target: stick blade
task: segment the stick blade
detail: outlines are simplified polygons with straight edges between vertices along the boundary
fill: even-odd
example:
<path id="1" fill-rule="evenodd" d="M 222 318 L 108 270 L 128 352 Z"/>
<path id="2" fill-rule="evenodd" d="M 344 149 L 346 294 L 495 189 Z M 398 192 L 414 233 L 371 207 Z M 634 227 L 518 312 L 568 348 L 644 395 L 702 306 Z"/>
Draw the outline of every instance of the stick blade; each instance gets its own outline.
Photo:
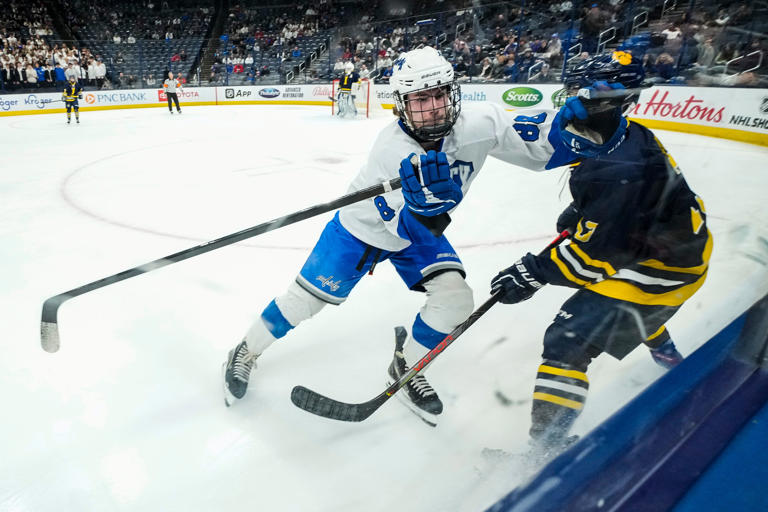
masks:
<path id="1" fill-rule="evenodd" d="M 58 326 L 58 310 L 61 304 L 70 297 L 66 294 L 60 294 L 46 300 L 43 304 L 41 319 L 41 344 L 43 349 L 50 353 L 54 353 L 58 351 L 60 347 L 60 340 Z"/>
<path id="2" fill-rule="evenodd" d="M 295 386 L 291 393 L 291 401 L 298 407 L 306 411 L 319 416 L 340 421 L 353 422 L 360 422 L 368 418 L 383 402 L 383 400 L 379 403 L 379 397 L 371 401 L 360 404 L 353 404 L 340 402 L 317 393 L 303 386 Z"/>
<path id="3" fill-rule="evenodd" d="M 58 351 L 60 347 L 60 341 L 58 329 L 58 324 L 55 322 L 49 322 L 43 321 L 41 324 L 41 345 L 44 350 L 50 353 L 54 353 Z"/>

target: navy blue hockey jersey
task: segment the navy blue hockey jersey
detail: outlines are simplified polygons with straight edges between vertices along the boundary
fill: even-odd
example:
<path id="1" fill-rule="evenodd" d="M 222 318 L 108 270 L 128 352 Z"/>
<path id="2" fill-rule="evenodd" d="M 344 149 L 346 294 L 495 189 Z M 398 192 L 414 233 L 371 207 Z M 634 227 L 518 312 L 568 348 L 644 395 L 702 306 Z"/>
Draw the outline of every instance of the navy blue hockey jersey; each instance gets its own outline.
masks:
<path id="1" fill-rule="evenodd" d="M 703 201 L 691 191 L 674 160 L 649 129 L 630 121 L 625 140 L 611 153 L 572 164 L 569 186 L 576 206 L 581 216 L 571 242 L 551 250 L 548 255 L 536 257 L 532 272 L 549 283 L 587 289 L 602 295 L 638 304 L 679 306 L 699 289 L 705 280 L 712 247 L 712 237 L 706 225 L 706 214 Z"/>

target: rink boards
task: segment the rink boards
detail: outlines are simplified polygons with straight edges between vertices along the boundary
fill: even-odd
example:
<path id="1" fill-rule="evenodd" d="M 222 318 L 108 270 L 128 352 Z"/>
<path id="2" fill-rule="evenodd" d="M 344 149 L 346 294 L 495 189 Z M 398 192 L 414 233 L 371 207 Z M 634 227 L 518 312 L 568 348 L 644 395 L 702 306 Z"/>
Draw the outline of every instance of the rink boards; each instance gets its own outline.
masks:
<path id="1" fill-rule="evenodd" d="M 768 89 L 750 89 L 683 87 L 653 87 L 642 91 L 639 101 L 629 116 L 648 127 L 730 139 L 768 146 Z M 182 106 L 254 104 L 331 106 L 332 84 L 306 84 L 302 85 L 273 85 L 198 87 L 183 88 L 177 93 Z M 465 105 L 477 102 L 493 102 L 512 110 L 535 108 L 553 108 L 553 99 L 561 89 L 560 84 L 483 84 L 461 83 L 462 101 Z M 85 111 L 132 108 L 155 108 L 168 106 L 164 89 L 135 89 L 85 91 L 79 107 Z M 59 91 L 23 94 L 0 95 L 0 116 L 66 112 Z M 375 89 L 377 101 L 385 108 L 392 108 L 393 102 L 389 84 L 376 84 Z"/>

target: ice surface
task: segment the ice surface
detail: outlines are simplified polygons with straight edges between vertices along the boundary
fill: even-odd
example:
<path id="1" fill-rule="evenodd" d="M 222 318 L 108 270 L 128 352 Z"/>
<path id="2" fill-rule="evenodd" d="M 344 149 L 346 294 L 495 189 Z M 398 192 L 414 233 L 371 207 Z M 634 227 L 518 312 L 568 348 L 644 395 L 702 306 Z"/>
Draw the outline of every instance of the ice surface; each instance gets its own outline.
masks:
<path id="1" fill-rule="evenodd" d="M 39 344 L 40 308 L 46 297 L 343 194 L 385 119 L 343 122 L 319 107 L 186 107 L 183 116 L 171 116 L 163 109 L 83 112 L 81 125 L 66 125 L 64 114 L 0 118 L 3 164 L 0 174 L 1 334 L 0 511 L 120 510 L 206 511 L 221 510 L 310 511 L 475 511 L 492 503 L 521 480 L 515 457 L 488 460 L 484 448 L 518 454 L 525 447 L 530 399 L 543 332 L 571 290 L 548 286 L 531 300 L 515 306 L 496 306 L 434 362 L 427 374 L 447 405 L 438 429 L 429 428 L 394 399 L 362 424 L 346 424 L 312 416 L 292 406 L 290 388 L 299 383 L 340 400 L 362 402 L 382 392 L 393 346 L 393 326 L 410 325 L 423 297 L 406 290 L 389 263 L 378 266 L 374 276 L 363 280 L 343 307 L 329 307 L 273 346 L 261 359 L 246 400 L 225 409 L 220 386 L 220 364 L 264 306 L 291 282 L 330 213 L 70 300 L 60 310 L 61 351 L 46 354 Z M 681 351 L 688 354 L 768 289 L 766 148 L 660 130 L 657 134 L 679 163 L 693 189 L 705 200 L 715 243 L 709 280 L 668 325 Z M 563 172 L 530 173 L 490 158 L 446 232 L 464 261 L 477 305 L 487 298 L 490 278 L 527 251 L 537 251 L 554 237 L 554 220 L 569 200 Z M 663 373 L 641 347 L 621 363 L 603 355 L 590 367 L 591 395 L 575 432 L 585 433 Z"/>

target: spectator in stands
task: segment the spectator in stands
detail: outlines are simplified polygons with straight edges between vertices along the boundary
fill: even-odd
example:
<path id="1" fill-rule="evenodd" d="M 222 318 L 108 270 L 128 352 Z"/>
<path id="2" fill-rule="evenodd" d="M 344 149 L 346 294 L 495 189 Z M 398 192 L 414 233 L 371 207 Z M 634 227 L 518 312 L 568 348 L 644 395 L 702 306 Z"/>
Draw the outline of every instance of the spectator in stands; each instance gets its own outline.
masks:
<path id="1" fill-rule="evenodd" d="M 131 34 L 128 35 L 126 42 L 129 44 L 135 44 L 136 42 L 136 38 Z"/>
<path id="2" fill-rule="evenodd" d="M 54 78 L 56 87 L 60 89 L 66 85 L 67 79 L 65 72 L 60 63 L 56 62 L 54 69 Z"/>
<path id="3" fill-rule="evenodd" d="M 652 83 L 661 83 L 675 79 L 676 73 L 675 59 L 672 56 L 665 52 L 657 57 L 652 69 L 655 75 L 648 80 Z"/>
<path id="4" fill-rule="evenodd" d="M 665 29 L 660 33 L 665 37 L 667 41 L 676 39 L 682 37 L 682 33 L 679 26 L 679 23 L 676 22 L 671 24 Z"/>
<path id="5" fill-rule="evenodd" d="M 291 57 L 295 60 L 300 60 L 302 57 L 302 51 L 298 46 L 294 46 L 293 50 L 291 52 Z"/>
<path id="6" fill-rule="evenodd" d="M 456 59 L 454 66 L 454 71 L 459 77 L 466 76 L 468 69 L 463 57 L 460 54 Z"/>
<path id="7" fill-rule="evenodd" d="M 485 57 L 481 62 L 478 75 L 477 74 L 478 78 L 484 80 L 488 80 L 492 78 L 493 66 L 490 57 Z"/>
<path id="8" fill-rule="evenodd" d="M 173 62 L 179 62 L 180 60 L 180 55 L 177 53 L 176 53 L 172 55 L 170 61 Z"/>
<path id="9" fill-rule="evenodd" d="M 116 33 L 113 37 L 112 39 L 114 44 L 119 44 L 123 41 L 122 40 L 120 35 Z"/>
<path id="10" fill-rule="evenodd" d="M 70 63 L 65 71 L 65 77 L 67 82 L 71 78 L 69 77 L 74 76 L 76 80 L 79 80 L 80 76 L 79 70 L 77 69 L 73 63 Z"/>
<path id="11" fill-rule="evenodd" d="M 157 81 L 153 74 L 150 73 L 150 74 L 146 76 L 145 80 L 144 80 L 147 86 L 153 88 L 157 86 Z"/>
<path id="12" fill-rule="evenodd" d="M 527 77 L 528 70 L 535 64 L 536 60 L 535 56 L 530 48 L 526 48 L 522 53 L 517 63 L 518 68 L 521 76 Z"/>
<path id="13" fill-rule="evenodd" d="M 518 83 L 520 75 L 520 70 L 516 64 L 514 55 L 507 55 L 503 70 L 503 77 L 506 82 L 511 83 Z"/>
<path id="14" fill-rule="evenodd" d="M 581 28 L 583 37 L 582 46 L 587 52 L 592 53 L 596 51 L 597 47 L 598 37 L 606 25 L 606 18 L 604 14 L 595 2 L 586 13 L 582 21 Z"/>
<path id="15" fill-rule="evenodd" d="M 25 79 L 28 85 L 32 87 L 32 86 L 36 87 L 38 79 L 37 78 L 37 74 L 35 69 L 30 62 L 28 63 L 25 69 Z"/>
<path id="16" fill-rule="evenodd" d="M 104 63 L 99 59 L 97 58 L 95 68 L 95 75 L 96 83 L 97 87 L 101 88 L 104 84 L 105 79 L 106 75 L 106 67 Z"/>
<path id="17" fill-rule="evenodd" d="M 731 42 L 727 42 L 721 49 L 718 53 L 715 58 L 715 64 L 723 65 L 737 56 L 736 48 L 735 43 Z"/>
<path id="18" fill-rule="evenodd" d="M 549 64 L 543 63 L 540 71 L 532 78 L 531 82 L 542 83 L 553 83 L 558 81 L 557 77 L 551 72 L 551 68 Z"/>
<path id="19" fill-rule="evenodd" d="M 88 80 L 89 85 L 96 86 L 96 63 L 93 59 L 88 64 L 87 70 Z"/>
<path id="20" fill-rule="evenodd" d="M 180 54 L 180 59 L 182 62 L 186 62 L 188 57 L 188 56 L 186 53 L 185 49 L 182 49 Z M 250 55 L 249 56 L 250 58 Z"/>
<path id="21" fill-rule="evenodd" d="M 9 66 L 7 83 L 10 84 L 10 89 L 15 89 L 21 86 L 21 74 L 15 64 L 11 63 Z"/>
<path id="22" fill-rule="evenodd" d="M 38 62 L 35 68 L 34 67 L 37 79 L 37 84 L 38 88 L 40 87 L 44 87 L 46 84 L 45 70 L 42 63 Z"/>

